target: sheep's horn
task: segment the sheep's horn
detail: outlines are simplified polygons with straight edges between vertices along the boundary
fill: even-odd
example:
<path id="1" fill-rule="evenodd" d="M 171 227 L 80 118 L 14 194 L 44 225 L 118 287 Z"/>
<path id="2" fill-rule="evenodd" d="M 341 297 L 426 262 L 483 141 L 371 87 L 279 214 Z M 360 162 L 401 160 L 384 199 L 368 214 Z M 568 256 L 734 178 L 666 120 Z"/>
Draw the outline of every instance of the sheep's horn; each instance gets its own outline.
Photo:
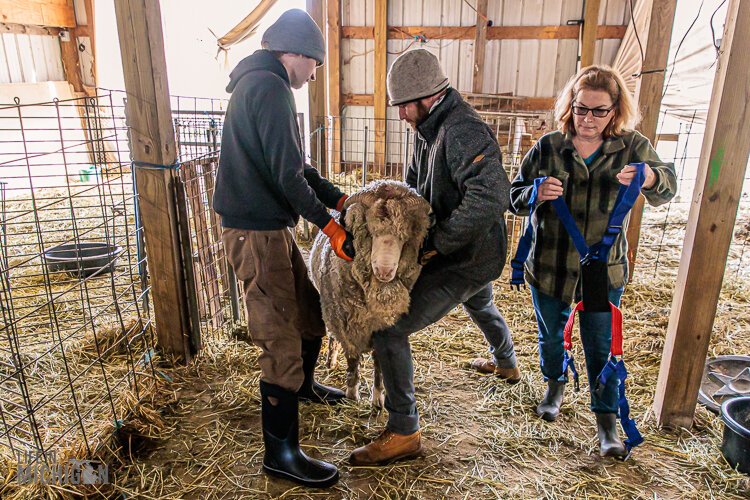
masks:
<path id="1" fill-rule="evenodd" d="M 344 204 L 344 208 L 348 208 L 350 206 L 355 203 L 361 203 L 366 206 L 371 206 L 376 200 L 377 202 L 378 196 L 374 192 L 368 191 L 356 193 L 347 198 Z"/>
<path id="2" fill-rule="evenodd" d="M 417 207 L 424 207 L 428 209 L 431 209 L 429 202 L 421 196 L 417 195 L 416 196 L 412 196 L 404 200 L 404 204 L 408 210 Z"/>

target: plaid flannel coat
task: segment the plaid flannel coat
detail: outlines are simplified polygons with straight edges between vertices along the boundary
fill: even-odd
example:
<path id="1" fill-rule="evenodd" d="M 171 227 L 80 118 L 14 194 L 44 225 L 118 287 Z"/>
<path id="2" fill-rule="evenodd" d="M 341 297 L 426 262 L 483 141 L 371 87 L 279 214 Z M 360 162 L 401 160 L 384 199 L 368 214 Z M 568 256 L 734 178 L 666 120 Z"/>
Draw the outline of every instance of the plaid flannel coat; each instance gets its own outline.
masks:
<path id="1" fill-rule="evenodd" d="M 527 154 L 523 160 L 518 174 L 511 184 L 511 210 L 518 215 L 529 215 L 529 205 L 534 179 L 543 176 L 552 176 L 562 181 L 564 192 L 563 196 L 581 233 L 589 246 L 601 240 L 613 209 L 620 185 L 616 176 L 629 163 L 646 162 L 653 170 L 657 178 L 653 187 L 641 191 L 650 205 L 657 206 L 667 202 L 675 195 L 677 183 L 673 164 L 660 161 L 649 140 L 635 130 L 621 136 L 605 139 L 598 156 L 588 168 L 572 143 L 572 135 L 557 131 L 544 135 Z M 531 221 L 534 231 L 532 247 L 524 269 L 525 280 L 541 292 L 568 303 L 580 299 L 579 272 L 579 256 L 570 237 L 550 204 L 542 201 L 535 209 Z M 608 272 L 610 287 L 614 289 L 624 286 L 628 278 L 626 227 L 630 218 L 628 214 L 623 225 L 623 231 L 616 240 L 609 253 Z"/>

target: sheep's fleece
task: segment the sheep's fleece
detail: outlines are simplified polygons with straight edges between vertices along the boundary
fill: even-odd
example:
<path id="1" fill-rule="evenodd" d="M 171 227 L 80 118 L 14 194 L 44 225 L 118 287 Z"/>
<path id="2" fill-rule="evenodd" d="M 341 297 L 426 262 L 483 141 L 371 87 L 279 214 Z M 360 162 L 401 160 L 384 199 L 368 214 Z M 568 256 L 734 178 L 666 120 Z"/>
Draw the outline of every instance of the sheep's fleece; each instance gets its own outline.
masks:
<path id="1" fill-rule="evenodd" d="M 373 332 L 393 325 L 400 316 L 408 311 L 410 300 L 409 294 L 422 268 L 417 262 L 419 249 L 428 231 L 430 207 L 428 202 L 404 183 L 390 180 L 380 180 L 371 183 L 347 200 L 345 226 L 353 235 L 356 255 L 352 264 L 335 256 L 325 235 L 319 234 L 314 243 L 310 256 L 312 279 L 320 293 L 323 317 L 329 331 L 341 344 L 347 358 L 356 357 L 371 349 L 371 336 Z M 372 235 L 394 234 L 405 241 L 395 278 L 390 283 L 382 283 L 374 277 L 371 264 Z"/>

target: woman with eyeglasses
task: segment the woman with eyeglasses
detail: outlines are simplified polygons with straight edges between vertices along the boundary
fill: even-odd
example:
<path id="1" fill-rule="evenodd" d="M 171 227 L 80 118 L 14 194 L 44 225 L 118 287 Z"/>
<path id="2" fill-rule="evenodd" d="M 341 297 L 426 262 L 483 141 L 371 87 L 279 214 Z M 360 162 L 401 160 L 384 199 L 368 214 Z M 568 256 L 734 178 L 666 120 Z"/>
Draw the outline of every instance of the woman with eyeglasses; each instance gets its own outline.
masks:
<path id="1" fill-rule="evenodd" d="M 530 252 L 524 264 L 524 279 L 529 284 L 537 320 L 541 370 L 547 385 L 546 393 L 535 411 L 544 421 L 554 421 L 560 412 L 567 375 L 564 363 L 563 331 L 571 311 L 571 302 L 581 300 L 581 258 L 574 244 L 550 202 L 562 196 L 588 246 L 599 242 L 603 237 L 621 185 L 629 185 L 636 176 L 636 163 L 645 162 L 642 193 L 653 207 L 668 202 L 676 192 L 676 177 L 673 164 L 662 162 L 646 137 L 633 130 L 638 118 L 637 108 L 619 73 L 607 66 L 590 66 L 580 70 L 566 85 L 556 100 L 555 116 L 559 130 L 544 135 L 523 159 L 520 170 L 511 187 L 511 210 L 518 215 L 529 215 L 535 178 L 547 177 L 536 189 L 536 200 L 531 220 L 533 235 Z M 595 413 L 601 456 L 625 457 L 626 450 L 617 433 L 616 422 L 618 396 L 616 377 L 596 392 L 596 378 L 608 360 L 611 338 L 610 324 L 586 322 L 581 314 L 581 341 L 585 354 L 591 398 L 590 408 Z M 602 289 L 607 289 L 609 302 L 618 306 L 628 277 L 626 227 L 609 250 L 608 263 L 601 263 L 601 273 L 606 275 Z"/>

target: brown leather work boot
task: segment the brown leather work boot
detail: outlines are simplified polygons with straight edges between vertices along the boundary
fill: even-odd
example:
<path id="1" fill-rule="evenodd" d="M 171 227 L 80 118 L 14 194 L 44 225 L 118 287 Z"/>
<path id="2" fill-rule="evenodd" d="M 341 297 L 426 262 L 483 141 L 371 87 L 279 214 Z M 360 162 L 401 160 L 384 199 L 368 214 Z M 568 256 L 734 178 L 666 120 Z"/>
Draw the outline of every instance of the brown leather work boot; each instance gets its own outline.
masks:
<path id="1" fill-rule="evenodd" d="M 354 450 L 350 456 L 349 460 L 350 464 L 357 466 L 382 465 L 401 459 L 413 457 L 419 454 L 422 450 L 421 441 L 421 433 L 419 430 L 412 434 L 404 435 L 394 433 L 386 429 L 377 438 L 367 445 Z"/>
<path id="2" fill-rule="evenodd" d="M 492 374 L 510 384 L 515 384 L 521 381 L 521 373 L 519 367 L 505 368 L 497 367 L 494 361 L 482 358 L 476 358 L 468 365 L 473 369 L 481 373 L 488 374 Z"/>

